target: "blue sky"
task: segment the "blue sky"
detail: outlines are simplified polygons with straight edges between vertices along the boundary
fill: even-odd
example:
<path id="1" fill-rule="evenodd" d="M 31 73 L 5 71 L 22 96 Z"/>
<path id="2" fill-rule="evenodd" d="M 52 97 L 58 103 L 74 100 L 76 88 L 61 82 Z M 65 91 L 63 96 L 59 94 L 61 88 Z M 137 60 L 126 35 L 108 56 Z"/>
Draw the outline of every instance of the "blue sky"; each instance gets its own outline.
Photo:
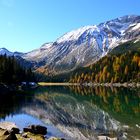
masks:
<path id="1" fill-rule="evenodd" d="M 36 48 L 38 48 L 44 43 L 54 41 L 65 33 L 74 29 L 81 27 L 81 26 L 98 24 L 102 22 L 122 16 L 127 15 L 140 15 L 140 0 L 0 0 L 0 48 L 4 47 L 12 51 L 20 51 L 25 52 L 30 51 Z"/>

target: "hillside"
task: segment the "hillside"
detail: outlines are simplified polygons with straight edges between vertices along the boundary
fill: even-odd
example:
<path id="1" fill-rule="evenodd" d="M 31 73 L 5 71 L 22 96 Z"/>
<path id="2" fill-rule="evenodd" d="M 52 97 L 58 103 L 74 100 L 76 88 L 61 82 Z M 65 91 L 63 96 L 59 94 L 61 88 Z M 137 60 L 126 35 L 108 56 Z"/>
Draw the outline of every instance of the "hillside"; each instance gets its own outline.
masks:
<path id="1" fill-rule="evenodd" d="M 77 69 L 80 71 L 80 67 L 82 69 L 97 62 L 104 57 L 114 53 L 114 55 L 119 55 L 120 53 L 125 54 L 129 50 L 133 52 L 133 50 L 135 48 L 137 52 L 137 48 L 131 46 L 134 45 L 132 40 L 136 40 L 140 39 L 140 16 L 132 15 L 129 15 L 121 17 L 112 20 L 101 23 L 97 25 L 85 26 L 71 31 L 66 33 L 57 39 L 53 42 L 43 44 L 40 48 L 30 51 L 32 52 L 23 53 L 15 52 L 11 52 L 4 48 L 0 48 L 0 54 L 3 55 L 5 54 L 9 56 L 14 56 L 17 60 L 23 67 L 30 68 L 41 75 L 44 75 L 48 77 L 53 77 L 53 79 L 62 75 L 59 80 L 64 81 L 61 77 L 68 77 L 64 79 L 69 79 L 69 76 L 65 76 L 68 74 L 66 73 L 71 73 Z M 115 57 L 106 59 L 111 61 L 117 61 Z M 99 71 L 94 70 L 94 73 Z M 99 77 L 103 77 L 99 74 L 98 75 Z M 133 45 L 130 44 L 131 40 Z M 118 48 L 115 46 L 121 46 Z M 107 72 L 108 70 L 110 68 L 107 68 Z M 109 63 L 109 67 L 111 67 Z M 129 54 L 132 55 L 134 54 Z M 124 72 L 124 67 L 123 70 Z"/>
<path id="2" fill-rule="evenodd" d="M 31 81 L 33 80 L 34 82 L 34 75 L 31 70 L 32 69 L 29 69 L 22 67 L 15 57 L 13 56 L 0 55 L 0 84 L 9 84 L 7 85 L 15 84 L 19 84 L 20 82 L 27 81 Z"/>
<path id="3" fill-rule="evenodd" d="M 104 57 L 94 64 L 88 67 L 80 69 L 78 69 L 72 73 L 70 80 L 70 82 L 77 83 L 83 83 L 87 82 L 88 83 L 90 82 L 95 83 L 93 82 L 100 83 L 104 83 L 109 82 L 113 83 L 120 82 L 122 83 L 127 82 L 140 82 L 140 41 L 134 42 L 136 41 L 128 41 L 130 42 L 122 43 L 124 44 L 118 46 L 111 51 L 108 55 Z"/>
<path id="4" fill-rule="evenodd" d="M 130 41 L 117 46 L 108 53 L 109 54 L 105 56 L 95 63 L 87 67 L 81 68 L 81 67 L 77 69 L 72 72 L 67 73 L 54 76 L 47 76 L 44 80 L 44 81 L 53 82 L 63 82 L 82 83 L 103 83 L 110 82 L 108 83 L 122 82 L 120 83 L 129 82 L 140 82 L 140 41 L 137 41 L 137 43 L 134 39 L 134 41 Z"/>
<path id="5" fill-rule="evenodd" d="M 140 34 L 140 16 L 128 15 L 98 24 L 98 25 L 85 26 L 75 30 L 69 32 L 65 34 L 60 37 L 55 41 L 50 43 L 46 43 L 42 45 L 39 49 L 34 50 L 23 55 L 22 54 L 22 58 L 29 62 L 31 62 L 35 71 L 42 73 L 46 75 L 56 75 L 66 73 L 74 70 L 78 68 L 79 67 L 84 67 L 89 65 L 95 62 L 107 54 L 111 50 L 118 45 L 133 39 L 138 38 L 139 38 Z"/>

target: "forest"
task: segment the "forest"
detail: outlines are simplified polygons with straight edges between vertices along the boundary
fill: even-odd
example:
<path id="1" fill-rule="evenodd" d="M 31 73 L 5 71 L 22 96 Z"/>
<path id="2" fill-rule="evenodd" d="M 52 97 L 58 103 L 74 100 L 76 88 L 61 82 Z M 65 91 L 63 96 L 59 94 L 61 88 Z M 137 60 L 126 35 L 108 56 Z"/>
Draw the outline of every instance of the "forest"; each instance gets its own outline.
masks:
<path id="1" fill-rule="evenodd" d="M 8 57 L 10 56 L 6 56 L 6 54 L 4 55 L 0 55 L 0 83 L 7 84 L 18 84 L 23 81 L 33 81 L 35 80 L 35 76 L 33 72 L 32 72 L 30 68 L 26 68 L 20 65 L 14 56 Z"/>
<path id="2" fill-rule="evenodd" d="M 121 82 L 119 83 L 130 82 L 140 82 L 140 42 L 137 42 L 135 43 L 131 41 L 120 45 L 114 49 L 106 56 L 101 59 L 88 67 L 75 70 L 71 75 L 69 82 L 74 83 L 91 83 L 89 82 L 96 83 L 114 83 Z"/>

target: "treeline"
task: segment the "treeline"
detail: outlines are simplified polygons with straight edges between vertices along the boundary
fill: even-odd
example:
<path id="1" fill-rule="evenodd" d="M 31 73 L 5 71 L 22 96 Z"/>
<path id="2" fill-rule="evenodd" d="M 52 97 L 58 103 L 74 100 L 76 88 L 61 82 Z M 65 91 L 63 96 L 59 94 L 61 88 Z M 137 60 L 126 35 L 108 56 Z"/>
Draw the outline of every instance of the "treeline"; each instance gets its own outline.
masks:
<path id="1" fill-rule="evenodd" d="M 137 116 L 138 119 L 140 116 L 139 111 L 140 113 L 140 108 L 138 108 L 140 100 L 139 93 L 139 89 L 132 89 L 134 90 L 127 88 L 121 87 L 111 87 L 113 88 L 102 86 L 94 86 L 96 87 L 90 86 L 69 86 L 69 87 L 72 92 L 73 93 L 80 97 L 81 101 L 83 98 L 84 100 L 87 99 L 91 101 L 95 106 L 95 104 L 107 112 L 112 112 L 113 115 L 114 111 L 116 116 L 118 111 L 118 113 L 121 113 L 128 115 L 133 114 L 136 118 L 135 114 L 139 115 L 139 117 Z M 119 115 L 121 114 L 117 114 Z"/>
<path id="2" fill-rule="evenodd" d="M 90 83 L 88 82 L 97 83 L 105 83 L 107 82 L 112 83 L 121 82 L 119 83 L 130 82 L 140 82 L 140 42 L 136 43 L 129 42 L 127 45 L 124 44 L 116 48 L 112 52 L 114 53 L 110 53 L 110 55 L 104 57 L 100 60 L 94 64 L 86 68 L 78 69 L 72 73 L 72 75 L 70 78 L 69 82 L 76 83 Z M 121 48 L 126 51 L 121 52 Z M 131 44 L 131 48 L 130 46 Z"/>
<path id="3" fill-rule="evenodd" d="M 0 55 L 0 83 L 11 84 L 15 84 L 19 83 L 23 81 L 33 81 L 35 80 L 35 76 L 33 72 L 32 73 L 31 69 L 23 68 L 24 67 L 19 64 L 14 56 L 10 57 L 5 55 Z"/>

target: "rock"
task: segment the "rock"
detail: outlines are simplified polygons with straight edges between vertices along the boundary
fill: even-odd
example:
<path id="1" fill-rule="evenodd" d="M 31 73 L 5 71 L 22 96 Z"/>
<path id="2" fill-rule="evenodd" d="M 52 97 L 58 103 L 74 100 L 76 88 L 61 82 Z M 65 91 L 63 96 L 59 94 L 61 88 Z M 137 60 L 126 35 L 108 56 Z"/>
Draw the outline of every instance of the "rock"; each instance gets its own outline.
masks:
<path id="1" fill-rule="evenodd" d="M 62 138 L 50 137 L 52 138 L 47 139 L 50 140 L 66 140 Z"/>
<path id="2" fill-rule="evenodd" d="M 0 137 L 4 135 L 8 135 L 10 133 L 6 130 L 4 130 L 0 128 Z"/>
<path id="3" fill-rule="evenodd" d="M 27 138 L 29 138 L 29 140 L 31 139 L 32 140 L 45 140 L 45 139 L 44 135 L 39 134 L 35 134 L 28 132 L 27 133 Z M 23 140 L 24 140 L 24 139 L 23 138 Z"/>
<path id="4" fill-rule="evenodd" d="M 1 132 L 0 133 L 0 139 L 7 140 L 17 140 L 17 138 L 15 134 L 18 134 L 19 132 L 19 128 L 14 124 L 16 123 L 8 122 L 1 122 L 0 125 L 1 130 L 0 128 Z"/>
<path id="5" fill-rule="evenodd" d="M 20 131 L 19 128 L 15 128 L 13 127 L 11 131 L 15 134 L 19 134 Z"/>
<path id="6" fill-rule="evenodd" d="M 5 129 L 0 128 L 0 136 L 4 135 L 8 135 L 9 133 L 9 131 L 7 130 L 3 130 Z"/>
<path id="7" fill-rule="evenodd" d="M 0 129 L 0 140 L 17 140 L 17 138 L 15 134 L 13 134 L 15 133 L 11 131 L 10 133 L 8 130 Z"/>
<path id="8" fill-rule="evenodd" d="M 20 134 L 18 134 L 16 135 L 18 140 L 45 140 L 45 137 L 43 135 L 39 134 L 35 134 L 28 132 Z"/>
<path id="9" fill-rule="evenodd" d="M 9 122 L 1 122 L 0 124 L 0 128 L 10 131 L 15 132 L 13 133 L 18 134 L 20 130 L 19 129 L 16 125 L 15 123 Z"/>
<path id="10" fill-rule="evenodd" d="M 117 138 L 111 138 L 107 136 L 98 136 L 98 140 L 117 140 Z"/>
<path id="11" fill-rule="evenodd" d="M 39 134 L 46 135 L 47 133 L 47 128 L 43 126 L 37 125 L 30 125 L 32 126 L 28 126 L 28 127 L 23 129 L 24 132 L 30 132 L 35 134 Z"/>
<path id="12" fill-rule="evenodd" d="M 23 129 L 27 132 L 26 133 L 22 132 L 24 133 L 18 133 L 20 132 L 16 125 L 14 123 L 6 122 L 2 122 L 4 123 L 0 123 L 0 140 L 45 140 L 45 137 L 44 136 L 47 132 L 47 128 L 43 126 L 37 125 L 32 125 L 26 128 Z"/>
<path id="13" fill-rule="evenodd" d="M 24 133 L 25 132 L 29 132 L 33 133 L 33 130 L 30 128 L 23 128 Z"/>
<path id="14" fill-rule="evenodd" d="M 16 135 L 12 132 L 4 138 L 6 139 L 4 140 L 17 140 L 17 139 Z"/>
<path id="15" fill-rule="evenodd" d="M 21 136 L 25 138 L 28 138 L 27 133 L 23 133 Z"/>

